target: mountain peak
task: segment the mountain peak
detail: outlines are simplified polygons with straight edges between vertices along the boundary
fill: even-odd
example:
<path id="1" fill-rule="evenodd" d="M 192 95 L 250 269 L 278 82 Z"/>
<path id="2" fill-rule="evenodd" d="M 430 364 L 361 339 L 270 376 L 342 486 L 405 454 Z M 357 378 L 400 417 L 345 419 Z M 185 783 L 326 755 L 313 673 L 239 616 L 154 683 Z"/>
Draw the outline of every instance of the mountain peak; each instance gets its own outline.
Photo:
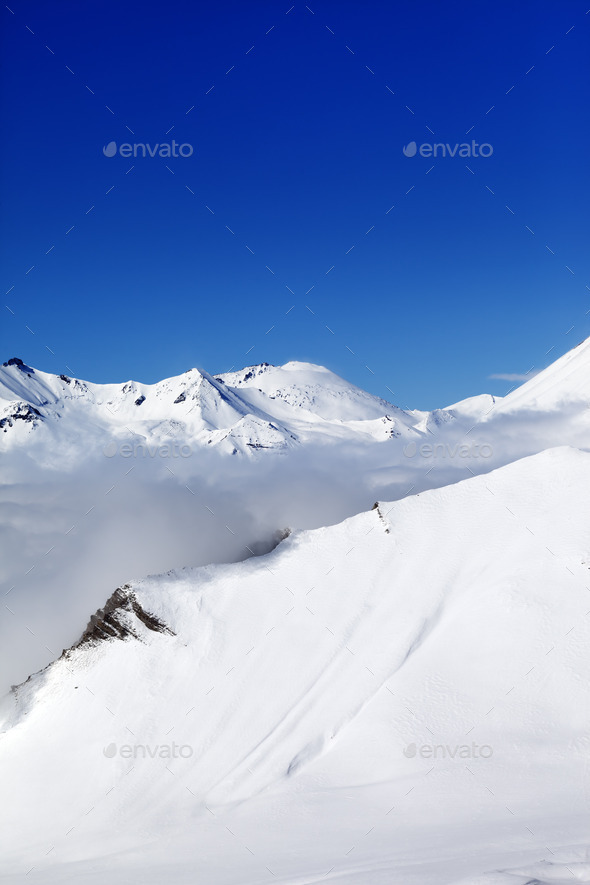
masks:
<path id="1" fill-rule="evenodd" d="M 22 359 L 18 357 L 13 357 L 8 360 L 2 364 L 4 368 L 13 366 L 19 369 L 28 374 L 33 374 L 35 370 L 24 363 Z"/>

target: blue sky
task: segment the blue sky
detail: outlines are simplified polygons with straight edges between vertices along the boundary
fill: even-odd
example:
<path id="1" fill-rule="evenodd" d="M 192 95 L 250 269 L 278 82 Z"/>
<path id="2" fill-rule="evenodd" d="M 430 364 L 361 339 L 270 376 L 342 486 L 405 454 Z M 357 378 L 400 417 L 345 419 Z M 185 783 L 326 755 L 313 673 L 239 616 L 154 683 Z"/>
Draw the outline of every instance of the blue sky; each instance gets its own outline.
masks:
<path id="1" fill-rule="evenodd" d="M 215 372 L 265 361 L 279 364 L 295 358 L 323 364 L 361 386 L 408 408 L 433 408 L 479 392 L 506 393 L 514 382 L 488 377 L 540 368 L 590 334 L 589 179 L 590 16 L 583 2 L 314 2 L 177 2 L 150 6 L 120 2 L 14 2 L 3 8 L 2 285 L 1 357 L 19 356 L 42 369 L 97 381 L 156 380 L 196 366 Z M 104 144 L 167 144 L 173 141 L 193 147 L 191 157 L 104 157 Z M 471 144 L 491 144 L 492 156 L 403 156 L 406 144 Z"/>

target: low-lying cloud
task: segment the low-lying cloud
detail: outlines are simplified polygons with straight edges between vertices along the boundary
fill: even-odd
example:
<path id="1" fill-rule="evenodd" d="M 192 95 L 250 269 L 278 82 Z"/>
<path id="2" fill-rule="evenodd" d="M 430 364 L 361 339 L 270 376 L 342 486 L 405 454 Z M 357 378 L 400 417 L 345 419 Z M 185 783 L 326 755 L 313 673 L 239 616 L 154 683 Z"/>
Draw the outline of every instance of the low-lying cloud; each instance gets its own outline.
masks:
<path id="1" fill-rule="evenodd" d="M 67 452 L 60 452 L 59 469 L 47 467 L 47 454 L 40 442 L 7 457 L 0 492 L 0 596 L 0 693 L 47 664 L 79 638 L 92 614 L 105 603 L 117 586 L 132 580 L 186 566 L 238 561 L 271 549 L 284 529 L 310 529 L 332 524 L 371 507 L 376 500 L 389 501 L 471 477 L 549 447 L 567 444 L 588 448 L 587 410 L 574 403 L 557 414 L 529 412 L 514 416 L 501 414 L 474 429 L 471 419 L 452 421 L 437 427 L 435 435 L 423 433 L 380 442 L 298 447 L 281 454 L 265 452 L 254 458 L 226 455 L 203 448 L 190 457 L 152 457 L 120 451 L 90 454 L 82 467 L 70 468 Z"/>
<path id="2" fill-rule="evenodd" d="M 238 561 L 271 550 L 284 529 L 312 528 L 334 523 L 372 506 L 378 491 L 392 493 L 392 477 L 386 471 L 375 484 L 365 452 L 351 448 L 338 454 L 330 450 L 265 457 L 257 461 L 205 452 L 187 460 L 115 456 L 90 459 L 83 468 L 70 473 L 40 470 L 20 482 L 11 456 L 13 482 L 0 486 L 0 529 L 3 551 L 0 568 L 3 604 L 0 616 L 0 694 L 52 660 L 79 638 L 91 614 L 104 604 L 115 588 L 124 582 L 179 567 Z"/>

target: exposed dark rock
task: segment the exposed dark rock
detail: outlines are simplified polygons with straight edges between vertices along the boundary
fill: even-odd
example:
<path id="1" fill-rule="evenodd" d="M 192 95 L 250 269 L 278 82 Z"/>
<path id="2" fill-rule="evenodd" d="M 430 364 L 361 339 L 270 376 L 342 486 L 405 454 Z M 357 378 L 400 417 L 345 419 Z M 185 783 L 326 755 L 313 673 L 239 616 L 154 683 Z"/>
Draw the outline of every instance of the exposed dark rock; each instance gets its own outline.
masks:
<path id="1" fill-rule="evenodd" d="M 3 367 L 15 366 L 30 376 L 34 373 L 34 369 L 33 369 L 25 364 L 22 359 L 14 357 L 3 363 Z"/>
<path id="2" fill-rule="evenodd" d="M 174 400 L 174 404 L 177 404 L 185 401 L 186 400 L 186 396 L 184 392 L 183 392 Z"/>
<path id="3" fill-rule="evenodd" d="M 390 534 L 390 529 L 385 517 L 382 512 L 378 502 L 376 502 L 371 509 L 374 511 L 376 510 L 379 517 L 384 526 L 386 534 Z"/>
<path id="4" fill-rule="evenodd" d="M 241 384 L 252 379 L 257 375 L 262 373 L 272 365 L 267 362 L 265 362 L 257 366 L 253 367 L 245 374 L 243 378 L 238 380 L 237 384 Z"/>
<path id="5" fill-rule="evenodd" d="M 142 395 L 135 400 L 135 404 L 136 406 L 140 406 L 145 400 L 146 399 L 145 395 Z"/>
<path id="6" fill-rule="evenodd" d="M 13 412 L 2 419 L 0 419 L 0 429 L 7 433 L 8 427 L 14 426 L 14 422 L 20 420 L 27 422 L 35 422 L 38 420 L 43 419 L 41 413 L 34 407 L 29 404 L 19 403 Z"/>
<path id="7" fill-rule="evenodd" d="M 91 618 L 81 638 L 72 648 L 77 648 L 88 644 L 96 645 L 103 641 L 116 640 L 125 640 L 129 638 L 140 640 L 140 636 L 132 626 L 133 616 L 151 631 L 174 635 L 176 634 L 154 615 L 145 611 L 138 601 L 129 584 L 115 590 L 103 608 L 98 610 Z"/>

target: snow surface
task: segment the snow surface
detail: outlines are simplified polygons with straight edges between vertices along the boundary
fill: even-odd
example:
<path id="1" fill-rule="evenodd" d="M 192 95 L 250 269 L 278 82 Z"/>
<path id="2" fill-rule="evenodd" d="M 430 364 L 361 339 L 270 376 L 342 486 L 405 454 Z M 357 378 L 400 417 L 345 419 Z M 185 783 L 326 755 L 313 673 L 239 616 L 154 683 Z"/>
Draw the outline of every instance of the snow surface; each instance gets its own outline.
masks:
<path id="1" fill-rule="evenodd" d="M 573 881 L 590 881 L 585 845 L 588 838 L 588 591 L 590 560 L 590 454 L 562 446 L 482 476 L 386 504 L 331 527 L 293 533 L 270 554 L 241 563 L 181 570 L 131 583 L 124 592 L 171 633 L 151 630 L 130 610 L 120 616 L 135 636 L 80 645 L 19 687 L 3 702 L 0 773 L 6 799 L 0 807 L 4 858 L 0 882 L 87 883 L 315 883 L 321 881 L 376 885 L 460 882 L 464 885 L 567 881 L 564 870 L 574 868 Z M 187 757 L 160 755 L 173 742 Z M 122 757 L 121 747 L 130 747 L 133 758 Z"/>
<path id="2" fill-rule="evenodd" d="M 153 883 L 399 885 L 550 885 L 590 881 L 588 752 L 590 537 L 590 338 L 503 399 L 484 394 L 432 412 L 404 411 L 355 387 L 322 367 L 301 363 L 255 366 L 216 377 L 196 369 L 156 384 L 97 384 L 40 372 L 15 359 L 0 367 L 2 654 L 4 671 L 19 684 L 0 703 L 0 883 Z M 86 640 L 75 644 L 94 610 Z"/>
<path id="3" fill-rule="evenodd" d="M 589 407 L 590 379 L 590 338 L 588 338 L 558 359 L 547 369 L 539 373 L 504 398 L 498 410 L 504 412 L 522 411 L 535 409 L 550 412 L 571 404 L 582 404 Z"/>

